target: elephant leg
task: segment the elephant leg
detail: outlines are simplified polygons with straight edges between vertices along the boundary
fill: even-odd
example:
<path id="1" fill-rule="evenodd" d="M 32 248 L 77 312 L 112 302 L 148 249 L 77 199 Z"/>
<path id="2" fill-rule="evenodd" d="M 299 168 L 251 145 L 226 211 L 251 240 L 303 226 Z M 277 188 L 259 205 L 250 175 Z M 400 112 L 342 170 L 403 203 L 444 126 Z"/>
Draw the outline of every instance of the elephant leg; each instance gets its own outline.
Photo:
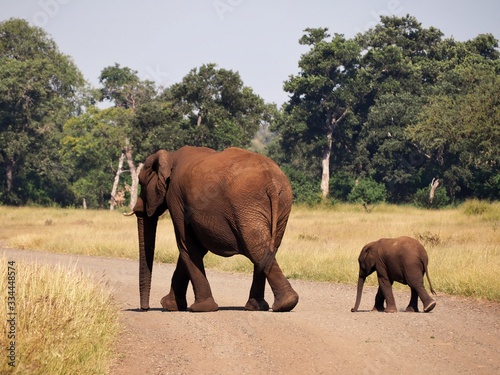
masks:
<path id="1" fill-rule="evenodd" d="M 176 268 L 172 277 L 171 286 L 170 292 L 165 296 L 161 300 L 161 304 L 163 308 L 169 311 L 187 311 L 187 302 L 186 295 L 189 282 L 189 274 L 185 265 L 180 255 L 179 257 Z"/>
<path id="2" fill-rule="evenodd" d="M 384 310 L 384 306 L 385 298 L 381 288 L 379 287 L 377 293 L 375 297 L 375 304 L 372 310 L 372 311 L 376 311 L 383 312 Z"/>
<path id="3" fill-rule="evenodd" d="M 424 312 L 429 312 L 433 310 L 436 305 L 436 301 L 429 295 L 422 283 L 422 284 L 415 288 L 416 292 L 418 296 L 422 301 L 424 309 Z"/>
<path id="4" fill-rule="evenodd" d="M 282 272 L 276 260 L 273 258 L 273 262 L 266 275 L 272 290 L 274 294 L 275 300 L 271 309 L 275 312 L 284 312 L 291 311 L 296 305 L 299 299 L 298 294 L 294 291 L 289 282 L 285 277 Z"/>
<path id="5" fill-rule="evenodd" d="M 409 304 L 406 309 L 406 312 L 418 312 L 418 294 L 416 289 L 415 288 L 411 287 L 411 296 Z"/>
<path id="6" fill-rule="evenodd" d="M 218 306 L 213 298 L 210 286 L 205 273 L 203 258 L 206 254 L 207 250 L 192 241 L 191 241 L 187 247 L 180 246 L 180 253 L 188 273 L 192 284 L 195 300 L 193 304 L 188 309 L 194 312 L 205 312 L 216 311 L 218 310 Z"/>
<path id="7" fill-rule="evenodd" d="M 386 301 L 386 306 L 384 312 L 390 313 L 394 313 L 397 312 L 397 309 L 392 289 L 392 282 L 391 282 L 387 279 L 383 277 L 378 277 L 379 287 L 381 289 Z"/>
<path id="8" fill-rule="evenodd" d="M 245 309 L 251 311 L 269 311 L 269 305 L 264 298 L 265 290 L 266 276 L 264 272 L 260 270 L 258 266 L 254 264 L 253 282 L 250 291 L 249 299 L 245 306 Z"/>

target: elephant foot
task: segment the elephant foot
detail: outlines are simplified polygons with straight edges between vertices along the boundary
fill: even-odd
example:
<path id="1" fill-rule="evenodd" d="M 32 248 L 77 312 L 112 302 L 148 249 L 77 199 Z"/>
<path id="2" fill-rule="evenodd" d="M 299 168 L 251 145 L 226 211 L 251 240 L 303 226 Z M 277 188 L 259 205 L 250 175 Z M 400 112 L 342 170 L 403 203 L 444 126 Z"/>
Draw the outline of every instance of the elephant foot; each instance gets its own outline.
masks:
<path id="1" fill-rule="evenodd" d="M 298 294 L 294 290 L 290 288 L 288 291 L 275 297 L 275 301 L 272 307 L 273 312 L 286 312 L 290 311 L 297 305 L 299 298 Z"/>
<path id="2" fill-rule="evenodd" d="M 432 300 L 427 306 L 424 306 L 424 312 L 427 312 L 425 313 L 432 311 L 436 305 L 436 301 Z"/>
<path id="3" fill-rule="evenodd" d="M 254 298 L 250 298 L 246 304 L 245 306 L 245 310 L 252 311 L 268 311 L 269 309 L 269 305 L 264 299 L 258 300 Z"/>
<path id="4" fill-rule="evenodd" d="M 383 312 L 385 311 L 384 307 L 380 307 L 374 306 L 371 311 L 374 312 Z"/>
<path id="5" fill-rule="evenodd" d="M 163 308 L 168 311 L 187 311 L 187 301 L 184 299 L 176 299 L 173 293 L 171 292 L 162 298 L 160 302 Z"/>
<path id="6" fill-rule="evenodd" d="M 202 301 L 196 301 L 190 306 L 189 310 L 193 312 L 210 312 L 217 311 L 219 308 L 218 304 L 214 301 L 213 297 L 209 297 Z"/>
<path id="7" fill-rule="evenodd" d="M 405 311 L 406 312 L 419 312 L 419 311 L 418 307 L 408 306 Z"/>
<path id="8" fill-rule="evenodd" d="M 384 311 L 386 313 L 397 313 L 397 308 L 393 307 L 386 307 Z"/>

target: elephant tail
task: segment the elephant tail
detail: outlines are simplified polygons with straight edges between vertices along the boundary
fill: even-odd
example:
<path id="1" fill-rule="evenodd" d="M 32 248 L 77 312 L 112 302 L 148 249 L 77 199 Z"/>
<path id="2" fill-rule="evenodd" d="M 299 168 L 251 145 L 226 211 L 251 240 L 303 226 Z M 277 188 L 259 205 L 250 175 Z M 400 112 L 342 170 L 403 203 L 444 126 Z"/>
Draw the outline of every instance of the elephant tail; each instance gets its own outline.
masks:
<path id="1" fill-rule="evenodd" d="M 267 191 L 267 193 L 270 203 L 271 213 L 270 230 L 270 238 L 269 247 L 265 251 L 264 255 L 260 261 L 258 267 L 260 271 L 267 273 L 271 268 L 275 258 L 276 252 L 276 241 L 277 231 L 279 212 L 279 193 L 277 187 L 273 184 L 271 189 Z"/>
<path id="2" fill-rule="evenodd" d="M 427 266 L 428 265 L 424 263 L 424 270 L 429 284 L 430 290 L 432 294 L 436 295 L 436 293 L 433 288 L 432 285 L 429 274 Z"/>

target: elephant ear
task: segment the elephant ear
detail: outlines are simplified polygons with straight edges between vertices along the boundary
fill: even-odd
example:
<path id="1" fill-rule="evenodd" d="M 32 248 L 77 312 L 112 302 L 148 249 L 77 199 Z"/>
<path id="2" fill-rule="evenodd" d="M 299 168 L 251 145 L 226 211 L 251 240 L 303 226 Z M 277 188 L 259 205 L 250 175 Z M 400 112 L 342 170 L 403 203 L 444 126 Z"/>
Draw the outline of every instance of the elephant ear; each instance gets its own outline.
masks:
<path id="1" fill-rule="evenodd" d="M 374 266 L 375 266 L 376 251 L 374 247 L 374 243 L 373 242 L 364 246 L 361 252 L 358 260 L 360 265 L 360 275 L 362 272 L 365 278 L 370 275 Z M 364 270 L 361 272 L 361 268 Z"/>
<path id="2" fill-rule="evenodd" d="M 172 162 L 168 152 L 164 150 L 160 150 L 154 154 L 150 155 L 146 160 L 143 168 L 140 173 L 139 180 L 143 190 L 145 188 L 145 194 L 141 194 L 141 196 L 145 196 L 145 208 L 148 216 L 152 216 L 158 208 L 165 200 L 167 188 L 167 180 L 170 176 L 172 167 Z"/>

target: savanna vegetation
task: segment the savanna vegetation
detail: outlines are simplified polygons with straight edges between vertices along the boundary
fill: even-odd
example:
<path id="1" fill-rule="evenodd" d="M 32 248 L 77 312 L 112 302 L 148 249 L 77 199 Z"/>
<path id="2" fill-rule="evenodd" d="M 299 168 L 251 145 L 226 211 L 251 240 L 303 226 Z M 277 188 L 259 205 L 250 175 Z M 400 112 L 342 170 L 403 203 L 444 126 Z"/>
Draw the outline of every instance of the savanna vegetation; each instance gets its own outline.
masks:
<path id="1" fill-rule="evenodd" d="M 209 62 L 193 69 L 179 82 L 165 88 L 139 78 L 137 71 L 117 64 L 102 68 L 99 87 L 90 87 L 70 56 L 65 55 L 45 31 L 19 18 L 0 22 L 0 241 L 10 247 L 106 256 L 137 258 L 136 222 L 120 213 L 94 209 L 133 206 L 138 192 L 138 175 L 145 157 L 160 148 L 172 150 L 184 145 L 207 146 L 219 150 L 232 146 L 252 149 L 272 157 L 291 179 L 295 204 L 278 258 L 287 277 L 347 283 L 357 280 L 357 256 L 365 243 L 384 236 L 412 235 L 423 243 L 429 252 L 431 277 L 438 292 L 500 301 L 500 206 L 496 202 L 500 197 L 500 57 L 497 38 L 487 33 L 466 41 L 457 41 L 433 27 L 425 28 L 413 17 L 381 17 L 379 25 L 350 39 L 322 28 L 305 30 L 299 42 L 309 49 L 298 59 L 299 72 L 283 83 L 290 100 L 281 107 L 266 102 L 241 80 L 240 74 Z M 108 290 L 72 270 L 18 264 L 19 341 L 17 373 L 104 373 L 118 317 Z M 160 222 L 156 260 L 174 263 L 178 254 L 168 214 Z M 231 271 L 252 272 L 251 263 L 244 257 L 221 258 L 208 254 L 206 260 L 207 267 Z M 0 269 L 0 290 L 6 290 L 6 268 Z M 438 180 L 433 198 L 429 200 L 429 183 Z M 2 360 L 0 372 L 7 372 Z M 5 330 L 5 316 L 0 314 Z"/>
<path id="2" fill-rule="evenodd" d="M 0 364 L 0 374 L 107 374 L 110 359 L 113 355 L 112 346 L 118 331 L 118 308 L 112 300 L 110 288 L 101 282 L 97 282 L 72 269 L 56 266 L 38 265 L 20 262 L 15 262 L 15 296 L 16 300 L 15 331 L 15 357 L 14 366 L 9 365 L 8 353 L 6 349 L 10 347 L 8 318 L 6 309 L 0 309 L 2 332 L 0 336 L 0 345 L 3 349 Z M 6 293 L 2 298 L 2 307 L 8 291 L 8 259 L 0 257 L 0 290 Z"/>
<path id="3" fill-rule="evenodd" d="M 378 205 L 369 213 L 360 205 L 340 204 L 312 208 L 305 206 L 294 206 L 284 239 L 277 256 L 280 264 L 287 277 L 309 280 L 348 283 L 356 283 L 358 270 L 357 258 L 364 244 L 379 238 L 407 235 L 417 238 L 428 250 L 430 261 L 429 268 L 434 287 L 439 292 L 491 300 L 500 302 L 500 283 L 498 276 L 500 269 L 500 204 L 471 200 L 455 208 L 436 210 L 384 204 Z M 22 249 L 37 249 L 55 252 L 131 258 L 138 259 L 138 249 L 135 218 L 125 217 L 120 213 L 101 210 L 64 209 L 52 208 L 18 208 L 0 207 L 0 240 L 12 247 Z M 179 256 L 171 221 L 167 213 L 160 222 L 157 237 L 156 261 L 174 263 Z M 205 258 L 207 267 L 221 270 L 252 273 L 253 269 L 251 262 L 243 256 L 224 258 L 209 254 Z M 371 276 L 372 285 L 376 284 L 376 276 Z"/>
<path id="4" fill-rule="evenodd" d="M 429 204 L 429 185 L 434 178 L 440 181 L 432 207 L 440 207 L 470 198 L 497 200 L 500 196 L 500 105 L 500 56 L 497 39 L 492 34 L 482 34 L 468 41 L 456 41 L 435 27 L 424 28 L 413 16 L 383 16 L 375 27 L 350 39 L 322 28 L 306 29 L 299 42 L 308 49 L 298 60 L 299 72 L 284 82 L 284 89 L 291 98 L 281 107 L 266 102 L 241 80 L 239 73 L 208 63 L 194 68 L 179 82 L 167 87 L 159 87 L 153 82 L 140 79 L 136 71 L 118 64 L 102 68 L 99 87 L 90 87 L 70 57 L 61 52 L 46 32 L 22 19 L 12 19 L 0 23 L 0 203 L 19 206 L 33 204 L 45 206 L 108 208 L 124 205 L 133 206 L 138 189 L 137 177 L 146 156 L 160 148 L 172 150 L 184 145 L 207 146 L 219 150 L 232 146 L 250 148 L 266 154 L 278 162 L 293 182 L 295 203 L 305 202 L 311 205 L 326 201 L 363 203 L 367 206 L 377 202 Z"/>

